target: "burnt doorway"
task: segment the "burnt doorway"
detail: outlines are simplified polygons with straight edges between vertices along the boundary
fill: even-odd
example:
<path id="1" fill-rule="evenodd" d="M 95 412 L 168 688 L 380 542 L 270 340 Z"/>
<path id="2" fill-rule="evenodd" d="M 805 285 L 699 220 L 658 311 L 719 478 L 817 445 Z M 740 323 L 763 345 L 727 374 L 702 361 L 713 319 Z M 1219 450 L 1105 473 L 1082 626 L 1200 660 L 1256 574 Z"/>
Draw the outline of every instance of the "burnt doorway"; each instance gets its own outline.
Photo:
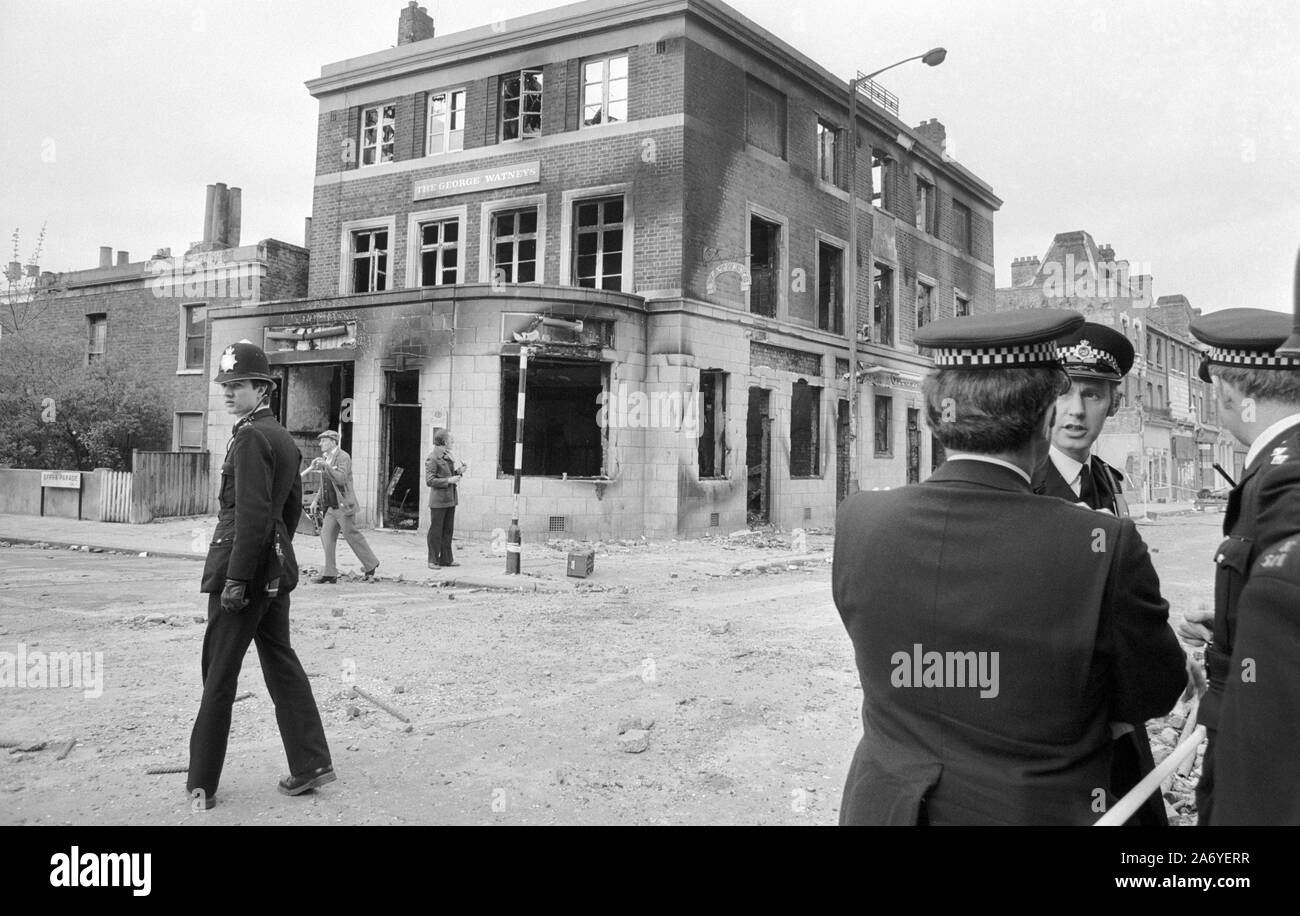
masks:
<path id="1" fill-rule="evenodd" d="M 907 484 L 920 482 L 921 454 L 921 436 L 919 418 L 919 410 L 908 408 L 907 413 L 907 443 Z"/>
<path id="2" fill-rule="evenodd" d="M 415 370 L 385 372 L 384 400 L 380 403 L 383 450 L 381 460 L 384 473 L 381 482 L 384 489 L 381 495 L 381 524 L 387 528 L 414 530 L 419 526 L 422 485 L 421 448 L 421 409 L 419 403 L 419 372 Z"/>
<path id="3" fill-rule="evenodd" d="M 747 422 L 747 514 L 749 523 L 764 525 L 770 523 L 771 481 L 771 440 L 770 393 L 767 389 L 751 387 L 749 391 Z"/>
<path id="4" fill-rule="evenodd" d="M 836 435 L 836 500 L 837 504 L 847 497 L 850 477 L 849 456 L 850 421 L 849 416 L 849 404 L 848 400 L 840 399 L 838 403 Z"/>

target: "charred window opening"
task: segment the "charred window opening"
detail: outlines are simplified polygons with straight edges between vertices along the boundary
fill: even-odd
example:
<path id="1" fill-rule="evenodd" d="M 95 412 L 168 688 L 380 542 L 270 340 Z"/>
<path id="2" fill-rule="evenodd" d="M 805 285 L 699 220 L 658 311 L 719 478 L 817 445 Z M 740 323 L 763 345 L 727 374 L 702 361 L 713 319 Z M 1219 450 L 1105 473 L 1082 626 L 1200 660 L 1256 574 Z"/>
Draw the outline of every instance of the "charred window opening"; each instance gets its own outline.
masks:
<path id="1" fill-rule="evenodd" d="M 605 439 L 598 418 L 601 394 L 605 391 L 606 366 L 600 363 L 558 360 L 543 357 L 529 360 L 526 383 L 522 473 L 532 476 L 596 477 L 602 475 Z M 500 466 L 503 473 L 513 474 L 519 378 L 518 359 L 506 356 L 502 361 Z"/>
<path id="2" fill-rule="evenodd" d="M 818 242 L 818 304 L 817 327 L 835 334 L 843 333 L 843 251 L 837 247 L 824 242 Z"/>
<path id="3" fill-rule="evenodd" d="M 701 424 L 698 446 L 699 478 L 726 477 L 726 426 L 727 422 L 726 405 L 726 373 L 714 370 L 705 370 L 700 373 Z"/>
<path id="4" fill-rule="evenodd" d="M 750 312 L 772 318 L 776 316 L 780 279 L 780 224 L 751 215 L 750 222 Z"/>
<path id="5" fill-rule="evenodd" d="M 388 231 L 384 229 L 354 231 L 352 235 L 352 293 L 380 292 L 387 289 L 388 263 Z"/>
<path id="6" fill-rule="evenodd" d="M 821 388 L 812 386 L 802 379 L 792 385 L 790 440 L 790 477 L 816 477 L 820 472 L 819 440 L 820 436 L 819 417 Z"/>

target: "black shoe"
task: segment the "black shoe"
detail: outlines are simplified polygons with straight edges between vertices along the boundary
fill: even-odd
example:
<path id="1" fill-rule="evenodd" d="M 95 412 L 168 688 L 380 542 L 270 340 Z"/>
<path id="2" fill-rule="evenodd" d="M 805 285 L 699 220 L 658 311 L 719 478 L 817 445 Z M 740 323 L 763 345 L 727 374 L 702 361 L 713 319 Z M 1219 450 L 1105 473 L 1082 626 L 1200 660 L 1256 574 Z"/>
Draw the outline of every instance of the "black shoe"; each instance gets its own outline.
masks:
<path id="1" fill-rule="evenodd" d="M 326 784 L 337 779 L 332 767 L 328 765 L 298 776 L 291 776 L 281 780 L 278 785 L 279 791 L 283 794 L 293 796 L 298 795 Z"/>
<path id="2" fill-rule="evenodd" d="M 370 569 L 365 571 L 363 575 L 363 579 L 370 580 L 374 578 L 375 572 L 379 564 L 380 563 L 376 562 L 375 566 Z"/>
<path id="3" fill-rule="evenodd" d="M 442 567 L 442 564 L 434 562 L 429 562 L 427 565 L 429 569 L 437 569 Z"/>
<path id="4" fill-rule="evenodd" d="M 455 561 L 453 561 L 443 565 L 450 567 L 459 566 L 459 562 Z"/>
<path id="5" fill-rule="evenodd" d="M 337 580 L 337 576 L 326 576 L 323 575 L 314 577 L 310 580 L 312 584 L 336 584 Z"/>

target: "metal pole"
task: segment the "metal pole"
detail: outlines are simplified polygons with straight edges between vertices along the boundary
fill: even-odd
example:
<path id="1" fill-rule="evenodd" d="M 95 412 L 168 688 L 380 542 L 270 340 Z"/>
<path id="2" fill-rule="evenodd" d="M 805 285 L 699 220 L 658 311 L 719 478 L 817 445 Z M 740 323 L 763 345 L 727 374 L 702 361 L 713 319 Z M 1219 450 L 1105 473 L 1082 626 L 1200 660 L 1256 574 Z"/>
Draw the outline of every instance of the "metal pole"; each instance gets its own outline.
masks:
<path id="1" fill-rule="evenodd" d="M 506 574 L 519 574 L 521 557 L 521 534 L 519 526 L 519 501 L 522 469 L 526 382 L 529 348 L 521 344 L 519 356 L 519 378 L 517 400 L 517 413 L 515 443 L 512 520 L 507 535 Z"/>
<path id="2" fill-rule="evenodd" d="M 849 401 L 848 460 L 849 466 L 846 498 L 858 491 L 857 431 L 858 423 L 858 382 L 857 373 L 858 351 L 857 301 L 858 291 L 858 266 L 856 170 L 858 137 L 857 124 L 857 89 L 861 81 L 849 79 L 848 173 L 848 259 L 846 309 L 846 328 L 849 338 Z"/>

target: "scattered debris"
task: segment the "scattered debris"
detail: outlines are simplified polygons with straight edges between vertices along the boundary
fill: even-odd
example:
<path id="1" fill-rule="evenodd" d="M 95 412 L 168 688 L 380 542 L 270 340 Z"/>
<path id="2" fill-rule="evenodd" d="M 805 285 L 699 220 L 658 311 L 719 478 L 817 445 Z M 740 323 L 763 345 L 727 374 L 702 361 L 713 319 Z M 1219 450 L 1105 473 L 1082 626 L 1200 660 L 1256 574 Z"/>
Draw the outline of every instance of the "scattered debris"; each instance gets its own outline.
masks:
<path id="1" fill-rule="evenodd" d="M 358 687 L 353 686 L 351 689 L 354 695 L 362 697 L 381 709 L 403 722 L 409 724 L 410 720 L 407 716 L 369 694 Z"/>
<path id="2" fill-rule="evenodd" d="M 62 748 L 56 757 L 56 760 L 61 761 L 67 757 L 77 743 L 77 739 L 74 737 L 68 740 Z"/>
<path id="3" fill-rule="evenodd" d="M 711 635 L 724 635 L 731 632 L 731 621 L 726 621 L 721 624 L 708 624 L 708 630 Z"/>
<path id="4" fill-rule="evenodd" d="M 645 752 L 649 746 L 648 731 L 640 729 L 634 729 L 621 734 L 618 739 L 618 747 L 622 752 L 635 754 Z"/>
<path id="5" fill-rule="evenodd" d="M 653 727 L 655 723 L 655 719 L 651 717 L 635 716 L 629 716 L 621 719 L 618 725 L 618 734 L 622 735 L 630 731 L 647 731 Z"/>
<path id="6" fill-rule="evenodd" d="M 157 767 L 146 770 L 146 775 L 162 775 L 188 773 L 188 765 Z"/>
<path id="7" fill-rule="evenodd" d="M 349 718 L 359 718 L 361 714 L 361 711 L 359 707 L 355 705 L 349 705 L 347 708 L 347 714 Z"/>
<path id="8" fill-rule="evenodd" d="M 251 692 L 246 692 L 239 695 L 234 698 L 233 702 L 239 702 L 246 699 L 252 698 L 255 695 Z"/>
<path id="9" fill-rule="evenodd" d="M 26 752 L 28 753 L 41 751 L 47 747 L 48 741 L 40 741 L 34 743 L 18 746 L 16 750 L 10 753 Z"/>

